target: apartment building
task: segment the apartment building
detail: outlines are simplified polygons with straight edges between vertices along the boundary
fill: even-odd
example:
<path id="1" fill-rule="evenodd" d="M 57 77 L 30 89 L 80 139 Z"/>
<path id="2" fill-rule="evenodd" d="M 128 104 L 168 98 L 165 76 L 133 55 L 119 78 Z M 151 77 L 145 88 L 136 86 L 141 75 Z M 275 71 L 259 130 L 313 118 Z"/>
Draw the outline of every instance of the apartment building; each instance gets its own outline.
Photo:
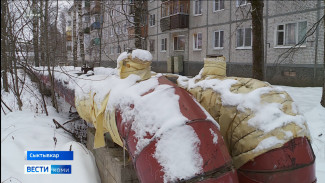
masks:
<path id="1" fill-rule="evenodd" d="M 209 56 L 218 55 L 222 55 L 226 57 L 227 65 L 227 74 L 233 76 L 251 77 L 252 53 L 252 39 L 251 6 L 248 0 L 193 0 L 189 1 L 148 1 L 149 18 L 148 33 L 148 49 L 153 55 L 154 61 L 161 62 L 165 62 L 168 57 L 181 56 L 184 62 L 184 67 L 183 74 L 188 75 L 196 75 L 203 66 L 203 58 Z M 300 82 L 305 81 L 304 85 L 315 84 L 320 86 L 324 72 L 322 68 L 324 52 L 324 30 L 322 22 L 315 30 L 313 27 L 317 21 L 321 19 L 324 15 L 324 1 L 320 0 L 314 1 L 274 1 L 264 0 L 264 15 L 265 61 L 266 79 L 274 83 L 278 83 L 277 80 L 292 84 L 303 84 Z M 311 28 L 315 32 L 303 41 L 305 35 Z M 291 48 L 302 40 L 302 43 L 296 50 Z"/>
<path id="2" fill-rule="evenodd" d="M 167 61 L 176 58 L 182 62 L 181 74 L 195 76 L 203 66 L 203 58 L 209 56 L 222 55 L 226 57 L 227 65 L 227 75 L 232 76 L 252 77 L 252 39 L 251 6 L 248 0 L 148 0 L 146 6 L 146 15 L 141 18 L 143 26 L 141 31 L 142 47 L 150 51 L 153 56 L 152 70 L 160 72 L 167 72 Z M 324 0 L 306 1 L 302 0 L 282 1 L 264 0 L 264 20 L 265 56 L 265 70 L 266 80 L 274 84 L 309 85 L 320 85 L 324 74 L 323 64 L 324 48 L 324 31 L 323 22 L 316 26 L 318 21 L 324 16 Z M 119 54 L 129 48 L 135 48 L 134 37 L 134 27 L 132 23 L 134 16 L 134 0 L 98 1 L 90 1 L 90 24 L 94 27 L 90 29 L 91 41 L 88 60 L 98 62 L 102 66 L 115 66 L 115 61 Z M 298 43 L 302 43 L 296 48 L 291 48 Z M 312 34 L 305 39 L 305 34 Z M 100 20 L 99 26 L 94 26 Z"/>
<path id="3" fill-rule="evenodd" d="M 96 26 L 89 24 L 91 23 L 90 19 L 91 15 L 90 9 L 91 5 L 90 1 L 81 1 L 81 15 L 80 17 L 79 14 L 80 13 L 77 5 L 76 6 L 72 5 L 69 9 L 66 15 L 66 35 L 67 55 L 68 61 L 72 66 L 73 60 L 73 52 L 74 40 L 76 37 L 77 41 L 77 55 L 78 65 L 82 64 L 81 58 L 80 45 L 80 34 L 79 30 L 83 32 L 83 39 L 84 45 L 85 59 L 87 62 L 91 61 L 91 56 L 90 58 L 92 48 L 93 46 L 93 41 L 91 38 L 90 31 Z M 74 36 L 73 28 L 74 16 L 76 16 L 76 31 Z M 81 26 L 83 26 L 79 29 L 79 18 L 81 17 L 82 18 L 82 22 Z"/>

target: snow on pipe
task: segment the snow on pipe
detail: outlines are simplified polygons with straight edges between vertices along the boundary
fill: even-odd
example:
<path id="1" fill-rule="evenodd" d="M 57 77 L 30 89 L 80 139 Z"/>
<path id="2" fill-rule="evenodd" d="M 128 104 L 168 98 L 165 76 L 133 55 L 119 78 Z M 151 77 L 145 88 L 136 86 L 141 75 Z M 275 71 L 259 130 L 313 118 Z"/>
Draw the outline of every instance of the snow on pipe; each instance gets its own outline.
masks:
<path id="1" fill-rule="evenodd" d="M 150 80 L 157 80 L 158 84 L 155 89 L 147 91 L 141 98 L 143 106 L 137 103 L 131 106 L 129 110 L 134 110 L 136 114 L 127 120 L 123 119 L 130 111 L 117 108 L 116 115 L 116 121 L 119 132 L 127 147 L 129 153 L 133 160 L 139 179 L 143 182 L 176 182 L 180 181 L 193 182 L 238 182 L 236 171 L 233 169 L 231 159 L 219 131 L 218 125 L 194 99 L 184 90 L 172 83 L 164 77 L 160 76 L 161 77 L 148 79 Z M 156 113 L 158 118 L 165 118 L 162 120 L 158 120 L 162 124 L 157 124 L 152 121 L 147 121 L 143 118 L 149 108 L 155 110 L 150 112 Z M 165 100 L 165 97 L 172 98 L 176 100 Z M 146 130 L 141 132 L 141 128 Z M 156 120 L 158 119 L 147 119 L 150 120 Z M 162 125 L 157 127 L 154 125 Z M 148 130 L 148 127 L 153 129 Z"/>
<path id="2" fill-rule="evenodd" d="M 194 99 L 188 92 L 174 84 L 160 74 L 154 75 L 147 73 L 151 54 L 142 50 L 134 50 L 132 54 L 122 53 L 119 59 L 118 74 L 114 71 L 103 75 L 86 76 L 82 75 L 73 81 L 63 82 L 64 75 L 55 77 L 60 80 L 56 85 L 61 91 L 66 89 L 58 86 L 67 84 L 70 90 L 75 82 L 75 105 L 78 112 L 83 119 L 94 124 L 96 128 L 95 138 L 101 139 L 104 132 L 110 132 L 118 144 L 126 147 L 132 159 L 140 181 L 144 183 L 158 182 L 176 182 L 180 181 L 209 183 L 210 182 L 238 182 L 237 173 L 233 167 L 231 158 L 219 130 L 219 125 L 214 120 Z M 63 96 L 69 92 L 62 91 Z M 141 60 L 146 61 L 142 65 Z M 102 144 L 97 143 L 99 148 Z M 70 103 L 71 99 L 66 101 Z M 117 142 L 125 142 L 123 144 Z"/>
<path id="3" fill-rule="evenodd" d="M 220 125 L 220 131 L 224 138 L 233 160 L 235 166 L 238 170 L 239 182 L 250 183 L 261 182 L 276 183 L 295 182 L 300 183 L 307 182 L 311 183 L 316 181 L 315 172 L 315 157 L 309 141 L 309 131 L 304 117 L 299 112 L 299 111 L 289 95 L 281 88 L 272 86 L 268 83 L 250 78 L 226 77 L 226 66 L 225 57 L 218 57 L 204 59 L 204 66 L 198 75 L 191 79 L 184 77 L 179 77 L 178 81 L 179 85 L 188 90 L 214 118 Z"/>

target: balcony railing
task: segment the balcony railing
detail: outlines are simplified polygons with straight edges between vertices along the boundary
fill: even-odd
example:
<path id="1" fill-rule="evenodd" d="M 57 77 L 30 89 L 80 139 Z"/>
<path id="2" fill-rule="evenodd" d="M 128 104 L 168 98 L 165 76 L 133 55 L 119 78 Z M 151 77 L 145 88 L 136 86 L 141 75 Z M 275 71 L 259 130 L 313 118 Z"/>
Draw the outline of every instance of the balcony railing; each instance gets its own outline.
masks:
<path id="1" fill-rule="evenodd" d="M 160 21 L 161 27 L 161 31 L 163 31 L 181 28 L 188 28 L 189 24 L 189 11 L 190 1 L 188 0 L 175 0 L 171 1 L 164 1 L 161 6 L 161 17 Z"/>
<path id="2" fill-rule="evenodd" d="M 95 38 L 92 40 L 92 44 L 95 45 L 100 45 L 100 38 Z"/>
<path id="3" fill-rule="evenodd" d="M 84 30 L 85 35 L 86 34 L 90 34 L 90 27 L 86 27 Z"/>
<path id="4" fill-rule="evenodd" d="M 135 37 L 135 27 L 133 26 L 134 27 L 129 27 L 128 29 L 128 33 L 129 39 L 131 39 Z M 144 26 L 142 26 L 141 29 L 141 37 L 147 37 L 148 33 L 148 26 L 146 25 Z"/>
<path id="5" fill-rule="evenodd" d="M 90 13 L 93 15 L 96 14 L 100 14 L 101 10 L 101 7 L 100 2 L 96 1 L 95 2 L 94 1 L 95 5 L 92 9 L 91 7 Z"/>
<path id="6" fill-rule="evenodd" d="M 100 29 L 101 25 L 100 26 L 100 22 L 94 22 L 91 24 L 91 28 L 89 29 L 93 30 L 96 29 Z"/>

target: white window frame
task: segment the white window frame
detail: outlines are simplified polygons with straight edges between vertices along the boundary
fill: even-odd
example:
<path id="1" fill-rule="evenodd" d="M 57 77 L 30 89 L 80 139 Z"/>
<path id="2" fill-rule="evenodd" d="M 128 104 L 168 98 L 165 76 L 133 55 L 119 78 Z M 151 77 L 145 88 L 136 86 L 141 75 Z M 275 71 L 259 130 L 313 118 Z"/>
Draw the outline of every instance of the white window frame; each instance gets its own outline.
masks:
<path id="1" fill-rule="evenodd" d="M 252 28 L 250 27 L 246 27 L 248 28 L 243 28 L 237 29 L 236 34 L 237 34 L 236 37 L 236 49 L 252 49 Z M 245 41 L 246 37 L 246 29 L 251 29 L 251 33 L 250 38 L 251 39 L 250 46 L 246 46 L 245 44 L 246 40 Z M 238 40 L 239 42 L 238 37 L 238 30 L 244 30 L 243 33 L 243 44 L 242 46 L 238 46 Z"/>
<path id="2" fill-rule="evenodd" d="M 194 0 L 193 3 L 194 3 L 193 8 L 193 12 L 194 16 L 197 16 L 202 15 L 202 0 Z M 198 10 L 200 11 L 198 13 L 196 12 L 197 8 L 197 2 L 199 6 L 198 8 L 200 8 Z"/>
<path id="3" fill-rule="evenodd" d="M 199 33 L 194 33 L 193 36 L 193 49 L 194 51 L 198 51 L 202 50 L 203 42 L 203 36 L 202 32 L 197 32 Z M 199 48 L 199 35 L 201 35 L 201 48 Z"/>
<path id="4" fill-rule="evenodd" d="M 117 54 L 120 54 L 122 50 L 121 51 L 121 46 L 118 45 L 116 48 L 117 48 L 116 52 L 117 50 Z"/>
<path id="5" fill-rule="evenodd" d="M 186 42 L 184 45 L 184 49 L 182 50 L 177 50 L 179 49 L 176 50 L 175 47 L 175 39 L 176 37 L 178 42 L 179 40 L 180 36 L 181 37 L 185 40 L 185 35 L 180 35 L 173 37 L 173 49 L 174 51 L 184 51 L 185 50 Z M 178 43 L 176 44 L 179 45 Z"/>
<path id="6" fill-rule="evenodd" d="M 236 0 L 236 7 L 245 6 L 249 4 L 252 4 L 248 1 L 250 0 Z M 244 2 L 241 4 L 239 3 Z"/>
<path id="7" fill-rule="evenodd" d="M 274 41 L 274 48 L 290 48 L 295 45 L 299 43 L 299 24 L 305 22 L 306 22 L 306 28 L 305 32 L 307 32 L 308 25 L 308 21 L 306 20 L 302 20 L 304 21 L 294 21 L 278 24 L 277 24 L 275 28 Z M 295 44 L 287 44 L 286 26 L 289 24 L 293 24 L 294 22 L 295 26 Z M 283 33 L 283 45 L 279 45 L 278 42 L 278 33 L 281 32 Z M 299 46 L 301 47 L 306 47 L 306 39 L 304 43 Z M 278 30 L 278 28 L 281 24 L 283 26 L 283 30 Z"/>
<path id="8" fill-rule="evenodd" d="M 163 52 L 166 52 L 167 50 L 167 38 L 162 38 L 161 41 L 161 50 L 159 51 Z"/>
<path id="9" fill-rule="evenodd" d="M 155 14 L 150 14 L 149 17 L 149 26 L 151 27 L 155 26 Z"/>
<path id="10" fill-rule="evenodd" d="M 127 32 L 127 23 L 124 23 L 123 26 L 123 33 L 126 34 L 127 34 L 128 30 Z"/>
<path id="11" fill-rule="evenodd" d="M 120 35 L 120 27 L 117 25 L 115 28 L 115 30 L 117 35 Z"/>
<path id="12" fill-rule="evenodd" d="M 110 55 L 114 55 L 114 46 L 110 46 Z"/>
<path id="13" fill-rule="evenodd" d="M 110 37 L 113 37 L 114 35 L 114 28 L 112 26 L 110 29 Z"/>
<path id="14" fill-rule="evenodd" d="M 155 52 L 155 40 L 153 39 L 149 39 L 149 51 L 151 52 Z"/>
<path id="15" fill-rule="evenodd" d="M 224 31 L 222 30 L 216 30 L 218 31 L 214 31 L 213 34 L 213 39 L 214 37 L 213 42 L 213 49 L 220 50 L 218 49 L 223 49 L 224 47 Z M 220 45 L 216 47 L 215 43 L 216 41 L 216 34 L 217 32 L 219 36 L 219 40 L 218 45 Z M 222 46 L 220 46 L 221 44 L 221 32 L 223 32 L 222 35 Z"/>
<path id="16" fill-rule="evenodd" d="M 225 9 L 225 0 L 215 0 L 213 2 L 213 12 L 221 11 Z M 221 10 L 220 6 L 220 2 L 223 2 L 223 7 Z M 216 2 L 218 1 L 218 9 L 216 9 Z"/>

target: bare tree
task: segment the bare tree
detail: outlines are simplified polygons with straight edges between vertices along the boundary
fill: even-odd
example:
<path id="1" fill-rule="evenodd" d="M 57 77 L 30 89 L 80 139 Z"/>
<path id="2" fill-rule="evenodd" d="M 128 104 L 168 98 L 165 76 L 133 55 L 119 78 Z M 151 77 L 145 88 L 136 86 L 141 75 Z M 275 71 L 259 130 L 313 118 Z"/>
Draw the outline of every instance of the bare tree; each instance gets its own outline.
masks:
<path id="1" fill-rule="evenodd" d="M 72 9 L 73 7 L 73 64 L 76 68 L 77 66 L 77 38 L 78 40 L 76 27 L 77 19 L 77 13 L 76 0 L 74 0 L 74 3 Z"/>
<path id="2" fill-rule="evenodd" d="M 85 57 L 84 42 L 84 38 L 83 21 L 82 6 L 82 2 L 80 1 L 77 2 L 78 6 L 78 15 L 79 19 L 78 23 L 79 40 L 80 53 L 82 61 L 82 64 L 85 64 Z"/>
<path id="3" fill-rule="evenodd" d="M 8 8 L 7 0 L 3 0 L 2 2 L 1 0 L 1 60 L 1 75 L 3 78 L 3 86 L 6 92 L 9 92 L 8 83 L 7 72 L 8 68 L 7 63 L 7 43 L 8 45 L 7 36 L 8 36 L 7 31 L 8 18 L 7 17 L 7 6 Z"/>
<path id="4" fill-rule="evenodd" d="M 65 31 L 66 33 L 66 17 L 65 13 L 61 13 L 60 16 L 60 21 L 62 36 L 62 46 L 60 48 L 62 56 L 63 57 L 61 57 L 63 61 L 66 61 L 67 59 L 67 43 L 66 38 L 67 40 L 66 36 Z"/>
<path id="5" fill-rule="evenodd" d="M 325 107 L 325 54 L 323 54 L 323 64 L 324 68 L 323 75 L 323 84 L 322 97 L 321 102 L 320 102 L 323 107 Z M 324 31 L 323 34 L 324 34 L 323 41 L 324 47 L 323 47 L 325 50 L 325 20 L 323 16 Z M 324 16 L 325 14 L 325 8 L 324 10 Z M 324 0 L 324 4 L 325 2 L 325 0 Z"/>
<path id="6" fill-rule="evenodd" d="M 264 80 L 264 74 L 263 69 L 264 71 L 264 51 L 263 24 L 263 8 L 264 4 L 263 1 L 259 0 L 251 0 L 251 4 L 252 8 L 251 12 L 252 16 L 252 29 L 253 41 L 252 45 L 253 65 L 252 74 L 253 78 L 261 80 Z"/>
<path id="7" fill-rule="evenodd" d="M 37 68 L 39 65 L 39 54 L 38 49 L 39 51 L 38 42 L 38 36 L 39 38 L 38 29 L 39 31 L 38 18 L 39 20 L 37 13 L 35 12 L 38 12 L 38 2 L 37 4 L 36 0 L 32 0 L 32 8 L 33 15 L 32 13 L 33 25 L 33 31 L 32 29 L 33 34 L 33 38 L 34 54 L 34 63 Z"/>
<path id="8" fill-rule="evenodd" d="M 44 33 L 45 43 L 47 46 L 45 47 L 46 57 L 47 69 L 50 82 L 51 90 L 51 99 L 52 105 L 56 110 L 58 113 L 58 109 L 57 100 L 55 94 L 54 87 L 55 83 L 54 82 L 54 72 L 51 71 L 50 56 L 49 44 L 50 45 L 49 39 L 49 35 L 48 31 L 50 23 L 48 8 L 49 10 L 48 0 L 46 0 L 45 3 L 44 22 L 45 26 Z"/>

